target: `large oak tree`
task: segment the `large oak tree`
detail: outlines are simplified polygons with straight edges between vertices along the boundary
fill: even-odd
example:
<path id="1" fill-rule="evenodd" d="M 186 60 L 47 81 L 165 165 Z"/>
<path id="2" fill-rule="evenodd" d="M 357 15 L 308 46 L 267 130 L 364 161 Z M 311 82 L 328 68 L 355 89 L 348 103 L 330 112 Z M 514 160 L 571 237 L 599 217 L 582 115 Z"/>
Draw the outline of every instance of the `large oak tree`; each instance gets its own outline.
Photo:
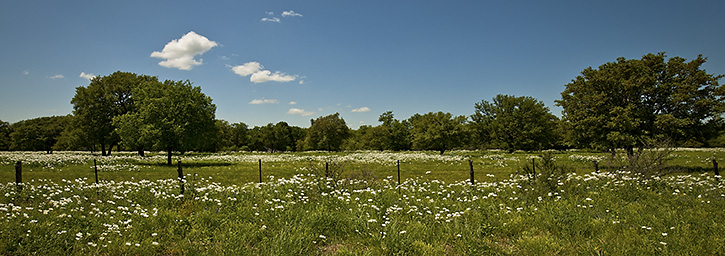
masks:
<path id="1" fill-rule="evenodd" d="M 563 117 L 569 124 L 572 129 L 572 138 L 577 146 L 611 150 L 624 147 L 631 155 L 633 147 L 640 147 L 656 140 L 671 140 L 681 145 L 697 146 L 702 144 L 715 134 L 722 121 L 721 115 L 725 108 L 723 98 L 725 90 L 717 82 L 723 75 L 708 74 L 701 66 L 707 61 L 701 55 L 689 62 L 679 56 L 667 59 L 664 53 L 646 55 L 639 59 L 618 58 L 616 62 L 605 63 L 596 69 L 590 67 L 583 70 L 566 88 L 561 94 L 563 98 L 556 103 L 563 108 Z"/>

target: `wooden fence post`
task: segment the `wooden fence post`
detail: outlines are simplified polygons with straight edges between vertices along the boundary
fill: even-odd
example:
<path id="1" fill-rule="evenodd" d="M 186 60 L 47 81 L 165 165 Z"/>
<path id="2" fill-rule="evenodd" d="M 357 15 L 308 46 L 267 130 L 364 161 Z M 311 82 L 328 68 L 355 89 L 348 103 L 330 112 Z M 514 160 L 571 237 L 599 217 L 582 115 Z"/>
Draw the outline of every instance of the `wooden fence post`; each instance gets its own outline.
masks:
<path id="1" fill-rule="evenodd" d="M 598 161 L 594 160 L 593 159 L 594 169 L 595 167 L 595 172 L 599 172 L 599 170 Z"/>
<path id="2" fill-rule="evenodd" d="M 185 190 L 184 187 L 184 178 L 182 166 L 182 162 L 180 159 L 178 162 L 178 167 L 177 172 L 178 170 L 178 176 L 180 183 L 180 194 L 182 194 L 183 195 Z"/>
<path id="3" fill-rule="evenodd" d="M 535 158 L 532 158 L 532 166 L 533 178 L 536 179 L 536 173 Z"/>
<path id="4" fill-rule="evenodd" d="M 398 182 L 398 186 L 402 185 L 401 184 L 400 168 L 400 162 L 401 161 L 397 160 L 397 170 Z"/>
<path id="5" fill-rule="evenodd" d="M 469 162 L 470 172 L 470 179 L 471 185 L 474 185 L 475 184 L 474 177 L 474 170 L 472 160 L 469 159 L 468 162 Z"/>
<path id="6" fill-rule="evenodd" d="M 94 159 L 94 165 L 95 181 L 97 185 L 99 181 L 98 180 L 98 174 L 97 161 L 98 160 Z"/>
<path id="7" fill-rule="evenodd" d="M 329 163 L 327 162 L 325 162 L 325 177 L 328 178 L 329 176 Z"/>
<path id="8" fill-rule="evenodd" d="M 262 164 L 261 159 L 258 160 L 259 166 L 259 183 L 262 183 Z"/>
<path id="9" fill-rule="evenodd" d="M 713 167 L 714 172 L 716 177 L 716 180 L 719 181 L 719 178 L 716 176 L 720 176 L 718 168 L 718 164 L 716 160 L 714 159 L 712 159 Z"/>
<path id="10" fill-rule="evenodd" d="M 16 182 L 17 190 L 20 191 L 22 190 L 22 163 L 21 161 L 17 161 L 15 166 L 16 176 Z"/>

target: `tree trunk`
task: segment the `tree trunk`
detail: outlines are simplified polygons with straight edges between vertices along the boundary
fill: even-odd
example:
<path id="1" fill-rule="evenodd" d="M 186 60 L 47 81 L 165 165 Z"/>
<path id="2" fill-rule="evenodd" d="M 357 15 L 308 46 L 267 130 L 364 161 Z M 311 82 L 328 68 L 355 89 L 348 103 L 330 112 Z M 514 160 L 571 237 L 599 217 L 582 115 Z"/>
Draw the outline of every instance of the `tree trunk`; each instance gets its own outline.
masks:
<path id="1" fill-rule="evenodd" d="M 107 154 L 105 148 L 105 143 L 101 143 L 101 150 L 102 156 L 107 156 Z"/>
<path id="2" fill-rule="evenodd" d="M 139 156 L 144 157 L 145 157 L 145 152 L 143 148 L 139 149 L 138 148 L 138 152 Z"/>

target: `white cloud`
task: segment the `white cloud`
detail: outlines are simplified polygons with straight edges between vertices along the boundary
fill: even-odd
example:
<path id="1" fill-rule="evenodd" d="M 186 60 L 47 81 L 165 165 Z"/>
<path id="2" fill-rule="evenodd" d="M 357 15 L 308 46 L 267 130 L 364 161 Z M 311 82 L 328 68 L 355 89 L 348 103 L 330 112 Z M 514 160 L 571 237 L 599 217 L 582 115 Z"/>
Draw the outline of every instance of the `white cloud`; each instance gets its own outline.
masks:
<path id="1" fill-rule="evenodd" d="M 169 68 L 177 68 L 181 70 L 190 70 L 195 66 L 201 65 L 203 60 L 199 59 L 199 60 L 194 59 L 195 55 L 200 55 L 206 52 L 212 48 L 218 46 L 218 43 L 211 41 L 207 38 L 192 31 L 178 39 L 175 39 L 165 45 L 161 52 L 155 51 L 151 54 L 151 57 L 165 59 L 164 61 L 159 62 L 159 65 Z"/>
<path id="2" fill-rule="evenodd" d="M 288 75 L 284 73 L 277 71 L 273 73 L 268 70 L 261 70 L 265 67 L 258 62 L 249 62 L 242 65 L 232 67 L 232 71 L 237 74 L 244 77 L 250 76 L 250 81 L 254 83 L 262 83 L 271 81 L 280 82 L 288 82 L 296 80 L 297 76 L 292 75 Z"/>
<path id="3" fill-rule="evenodd" d="M 244 77 L 248 76 L 260 71 L 263 67 L 259 62 L 249 62 L 242 65 L 232 67 L 232 71 L 237 74 Z"/>
<path id="4" fill-rule="evenodd" d="M 50 76 L 49 79 L 61 79 L 65 77 L 61 74 L 56 74 L 58 75 Z"/>
<path id="5" fill-rule="evenodd" d="M 267 99 L 261 98 L 263 99 L 255 99 L 249 102 L 249 104 L 275 104 L 279 103 L 279 101 L 275 99 Z"/>
<path id="6" fill-rule="evenodd" d="M 292 108 L 288 110 L 287 114 L 292 114 L 304 116 L 309 116 L 314 114 L 314 112 L 306 111 L 302 109 L 294 108 Z"/>
<path id="7" fill-rule="evenodd" d="M 371 111 L 371 109 L 367 107 L 360 107 L 362 108 L 353 109 L 352 112 L 367 112 Z"/>
<path id="8" fill-rule="evenodd" d="M 262 70 L 260 71 L 255 73 L 251 75 L 250 80 L 254 83 L 261 83 L 270 81 L 283 82 L 288 82 L 293 81 L 297 78 L 296 77 L 291 75 L 287 75 L 278 71 L 277 71 L 273 73 L 271 71 L 267 70 Z"/>
<path id="9" fill-rule="evenodd" d="M 81 72 L 81 75 L 80 73 L 79 77 L 89 79 L 87 80 L 92 80 L 92 79 L 97 76 L 93 74 L 87 74 L 83 72 Z"/>
<path id="10" fill-rule="evenodd" d="M 266 22 L 270 22 L 281 23 L 281 22 L 280 18 L 276 17 L 266 17 L 264 18 L 263 18 L 259 21 Z"/>
<path id="11" fill-rule="evenodd" d="M 288 105 L 295 105 L 298 103 L 294 101 L 292 101 L 288 103 L 290 104 Z"/>
<path id="12" fill-rule="evenodd" d="M 29 75 L 30 72 L 27 70 L 26 70 L 22 72 L 24 75 Z"/>
<path id="13" fill-rule="evenodd" d="M 303 15 L 299 13 L 297 13 L 291 10 L 287 11 L 285 11 L 282 13 L 282 17 L 303 17 Z"/>

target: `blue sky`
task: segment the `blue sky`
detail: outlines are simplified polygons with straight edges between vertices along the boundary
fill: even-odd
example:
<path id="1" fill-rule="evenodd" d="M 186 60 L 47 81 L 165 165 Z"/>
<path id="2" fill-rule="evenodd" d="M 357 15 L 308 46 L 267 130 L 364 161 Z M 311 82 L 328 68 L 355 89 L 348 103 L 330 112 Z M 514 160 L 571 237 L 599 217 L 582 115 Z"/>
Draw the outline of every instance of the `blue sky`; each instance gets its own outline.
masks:
<path id="1" fill-rule="evenodd" d="M 498 94 L 534 97 L 544 102 L 556 116 L 562 111 L 554 105 L 565 85 L 587 67 L 596 67 L 619 57 L 638 58 L 648 53 L 667 52 L 669 57 L 679 56 L 690 60 L 701 54 L 709 58 L 704 67 L 709 73 L 725 74 L 725 1 L 333 1 L 55 1 L 11 0 L 3 2 L 0 14 L 0 120 L 12 122 L 43 116 L 70 114 L 75 87 L 89 85 L 88 75 L 109 75 L 117 70 L 157 76 L 162 80 L 190 80 L 212 99 L 217 107 L 217 118 L 257 126 L 284 121 L 296 126 L 309 127 L 310 119 L 339 112 L 350 126 L 377 125 L 377 116 L 386 111 L 393 111 L 397 119 L 408 119 L 412 114 L 442 111 L 460 115 L 472 115 L 476 101 L 489 100 Z"/>

